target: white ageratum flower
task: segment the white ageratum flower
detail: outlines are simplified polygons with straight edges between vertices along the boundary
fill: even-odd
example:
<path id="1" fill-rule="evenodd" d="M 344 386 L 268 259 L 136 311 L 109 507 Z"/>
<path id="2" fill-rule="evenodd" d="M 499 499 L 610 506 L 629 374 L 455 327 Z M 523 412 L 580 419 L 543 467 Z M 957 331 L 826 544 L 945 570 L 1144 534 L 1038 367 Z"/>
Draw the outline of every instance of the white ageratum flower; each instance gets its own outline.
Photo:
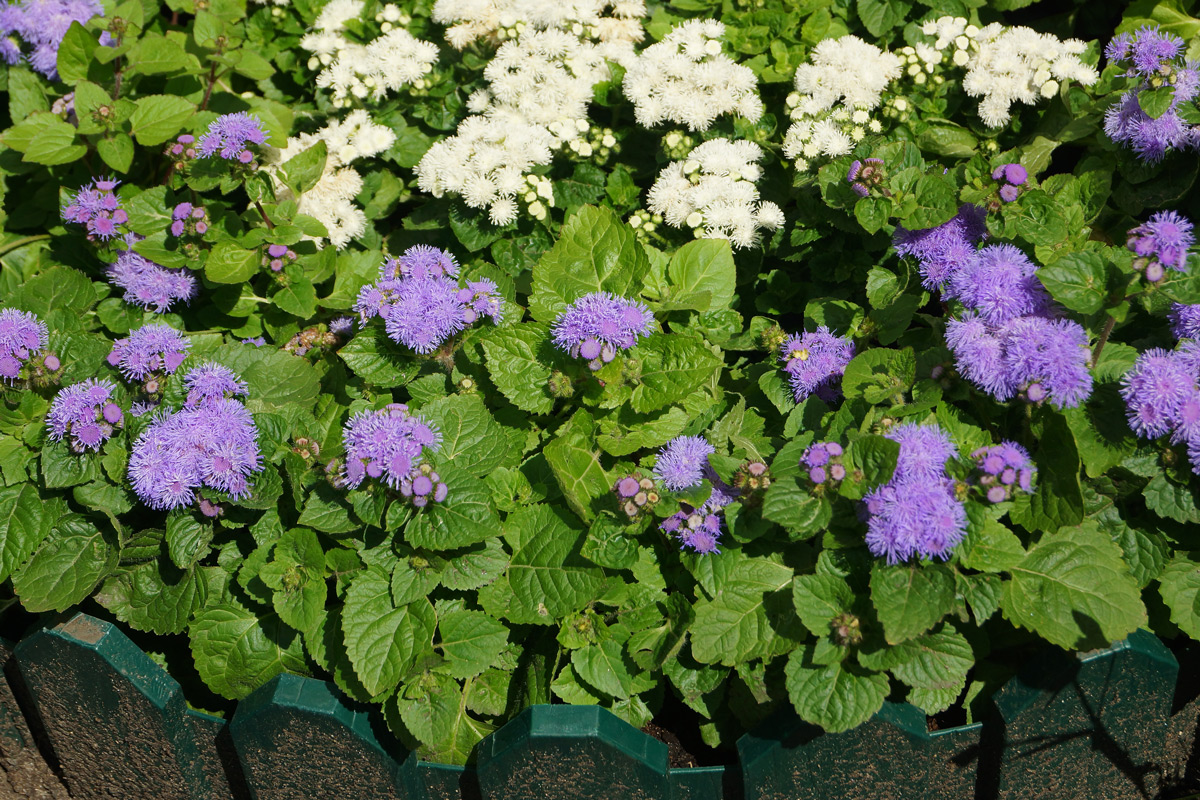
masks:
<path id="1" fill-rule="evenodd" d="M 814 116 L 831 109 L 839 103 L 853 109 L 871 110 L 879 106 L 882 94 L 901 73 L 902 67 L 901 59 L 870 44 L 853 35 L 849 35 L 836 39 L 827 39 L 819 43 L 812 52 L 810 62 L 798 66 L 793 83 L 801 98 L 795 112 L 807 116 Z"/>
<path id="2" fill-rule="evenodd" d="M 359 16 L 365 7 L 363 0 L 332 0 L 324 6 L 314 22 L 313 27 L 319 30 L 335 33 L 343 29 L 346 22 Z"/>
<path id="3" fill-rule="evenodd" d="M 526 30 L 561 30 L 591 41 L 635 43 L 642 40 L 644 31 L 641 20 L 647 15 L 644 0 L 436 0 L 432 13 L 433 20 L 447 26 L 446 39 L 454 47 L 461 50 L 477 40 L 483 39 L 495 44 L 519 35 Z"/>
<path id="4" fill-rule="evenodd" d="M 693 150 L 686 160 L 673 161 L 663 169 L 649 193 L 649 208 L 669 225 L 692 228 L 700 238 L 728 238 L 735 247 L 743 248 L 757 245 L 762 229 L 774 230 L 784 223 L 783 213 L 775 203 L 760 200 L 755 183 L 763 172 L 757 162 L 764 156 L 761 148 L 753 142 L 720 138 L 705 142 Z"/>
<path id="5" fill-rule="evenodd" d="M 721 39 L 724 34 L 724 25 L 714 20 L 689 20 L 675 27 L 659 42 L 644 50 L 628 68 L 624 78 L 624 93 L 634 104 L 637 121 L 646 128 L 668 121 L 687 126 L 692 131 L 706 130 L 721 114 L 736 114 L 754 122 L 762 116 L 763 106 L 757 92 L 757 82 L 753 71 L 736 63 L 722 52 Z"/>

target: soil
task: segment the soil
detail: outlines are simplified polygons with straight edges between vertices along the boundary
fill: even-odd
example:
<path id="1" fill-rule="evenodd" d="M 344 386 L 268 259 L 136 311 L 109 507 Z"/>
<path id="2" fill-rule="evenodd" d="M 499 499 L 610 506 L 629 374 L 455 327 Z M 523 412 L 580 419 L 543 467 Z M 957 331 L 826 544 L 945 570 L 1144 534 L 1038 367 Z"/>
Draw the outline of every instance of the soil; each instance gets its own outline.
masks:
<path id="1" fill-rule="evenodd" d="M 678 737 L 674 734 L 652 721 L 641 729 L 642 732 L 654 737 L 667 745 L 669 767 L 673 769 L 680 768 L 690 768 L 700 766 L 698 759 L 684 748 Z"/>
<path id="2" fill-rule="evenodd" d="M 967 724 L 967 715 L 965 709 L 956 705 L 944 711 L 932 716 L 927 716 L 927 731 L 932 732 L 962 726 Z"/>

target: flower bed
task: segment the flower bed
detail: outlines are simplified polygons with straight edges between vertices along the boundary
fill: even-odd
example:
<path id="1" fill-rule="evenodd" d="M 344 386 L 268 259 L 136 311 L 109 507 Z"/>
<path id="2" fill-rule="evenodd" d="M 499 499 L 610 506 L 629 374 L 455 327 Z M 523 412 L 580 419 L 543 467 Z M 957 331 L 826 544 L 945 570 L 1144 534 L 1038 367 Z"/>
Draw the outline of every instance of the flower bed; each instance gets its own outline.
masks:
<path id="1" fill-rule="evenodd" d="M 527 710 L 553 704 L 598 707 L 636 729 L 664 731 L 706 766 L 730 765 L 741 738 L 791 714 L 829 737 L 899 723 L 930 748 L 1015 720 L 1017 675 L 1047 645 L 1075 655 L 1200 636 L 1196 474 L 1200 469 L 1200 288 L 1193 267 L 1200 21 L 1168 2 L 1062 16 L 1042 4 L 712 2 L 708 0 L 319 2 L 23 0 L 0 14 L 9 118 L 0 121 L 0 378 L 0 577 L 13 614 L 81 611 L 125 627 L 216 723 L 281 674 L 326 682 L 379 717 L 402 746 L 430 764 L 478 765 L 482 785 L 507 736 L 565 711 Z"/>

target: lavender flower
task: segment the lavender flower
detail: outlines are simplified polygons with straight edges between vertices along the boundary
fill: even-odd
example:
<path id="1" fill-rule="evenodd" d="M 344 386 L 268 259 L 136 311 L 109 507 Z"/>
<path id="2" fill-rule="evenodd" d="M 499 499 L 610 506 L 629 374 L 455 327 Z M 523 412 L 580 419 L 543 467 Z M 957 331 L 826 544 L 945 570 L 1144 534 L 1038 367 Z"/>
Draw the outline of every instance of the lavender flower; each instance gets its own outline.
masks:
<path id="1" fill-rule="evenodd" d="M 469 324 L 480 317 L 490 317 L 494 323 L 498 323 L 502 320 L 503 312 L 502 301 L 499 296 L 497 285 L 491 279 L 483 278 L 477 281 L 470 281 L 465 288 L 459 290 L 458 300 L 468 307 L 464 317 Z"/>
<path id="2" fill-rule="evenodd" d="M 169 229 L 171 234 L 176 237 L 202 235 L 208 231 L 207 211 L 203 208 L 194 206 L 188 202 L 184 202 L 175 206 L 172 212 L 172 222 Z"/>
<path id="3" fill-rule="evenodd" d="M 163 323 L 147 324 L 131 332 L 128 337 L 115 341 L 107 359 L 109 364 L 120 369 L 127 380 L 142 381 L 155 374 L 169 375 L 173 373 L 185 359 L 191 343 L 182 333 Z"/>
<path id="4" fill-rule="evenodd" d="M 1180 114 L 1180 105 L 1194 101 L 1200 88 L 1200 65 L 1181 59 L 1182 40 L 1160 31 L 1155 27 L 1143 27 L 1135 35 L 1121 34 L 1114 38 L 1106 49 L 1106 55 L 1114 62 L 1127 64 L 1126 75 L 1140 79 L 1138 85 L 1123 94 L 1117 102 L 1107 110 L 1105 117 L 1105 132 L 1113 141 L 1131 146 L 1140 159 L 1155 164 L 1173 149 L 1195 148 L 1200 142 L 1191 126 L 1186 124 Z M 1155 90 L 1165 86 L 1173 90 L 1169 107 L 1156 119 L 1144 112 L 1138 99 L 1141 92 Z"/>
<path id="5" fill-rule="evenodd" d="M 65 388 L 57 394 L 50 408 L 47 418 L 50 439 L 55 442 L 67 439 L 71 450 L 79 454 L 87 450 L 96 450 L 113 435 L 114 428 L 123 422 L 123 412 L 111 399 L 116 387 L 111 381 L 93 378 Z"/>
<path id="6" fill-rule="evenodd" d="M 124 300 L 157 313 L 165 313 L 177 300 L 189 301 L 195 295 L 197 286 L 195 279 L 189 271 L 168 269 L 146 258 L 132 249 L 133 244 L 142 237 L 130 233 L 124 239 L 129 249 L 119 250 L 117 260 L 108 266 L 106 271 L 113 284 L 125 290 Z"/>
<path id="7" fill-rule="evenodd" d="M 955 217 L 935 228 L 911 231 L 898 226 L 893 239 L 893 245 L 900 256 L 911 256 L 917 259 L 925 288 L 933 290 L 948 281 L 957 270 L 975 258 L 976 244 L 986 238 L 986 212 L 983 208 L 969 204 L 961 206 Z"/>
<path id="8" fill-rule="evenodd" d="M 999 166 L 992 173 L 993 180 L 1000 181 L 1016 187 L 1022 186 L 1027 181 L 1028 173 L 1024 166 L 1018 163 L 1012 163 Z"/>
<path id="9" fill-rule="evenodd" d="M 238 375 L 228 368 L 214 362 L 206 362 L 191 369 L 183 378 L 183 382 L 188 391 L 184 406 L 191 408 L 195 408 L 218 404 L 222 401 L 238 395 L 246 395 L 249 386 Z"/>
<path id="10" fill-rule="evenodd" d="M 1027 451 L 1015 443 L 1006 441 L 997 445 L 977 449 L 972 455 L 976 462 L 976 468 L 979 473 L 978 482 L 989 502 L 996 503 L 1010 499 L 1018 491 L 1029 493 L 1033 491 L 1032 482 L 1037 470 L 1033 465 Z"/>
<path id="11" fill-rule="evenodd" d="M 144 503 L 155 509 L 169 509 L 189 505 L 197 499 L 197 490 L 205 486 L 225 493 L 236 500 L 249 495 L 248 477 L 261 469 L 262 463 L 257 441 L 257 429 L 250 413 L 236 400 L 216 398 L 202 406 L 190 407 L 156 418 L 136 441 L 129 461 L 128 474 L 135 492 Z"/>
<path id="12" fill-rule="evenodd" d="M 244 111 L 221 116 L 211 123 L 206 133 L 200 137 L 196 148 L 200 158 L 207 158 L 218 154 L 224 160 L 236 160 L 245 165 L 253 160 L 253 154 L 248 148 L 249 144 L 262 145 L 266 140 L 266 132 L 260 120 Z"/>
<path id="13" fill-rule="evenodd" d="M 45 349 L 48 344 L 48 331 L 45 323 L 32 313 L 4 307 L 0 312 L 0 378 L 7 383 L 12 383 L 19 377 L 22 366 L 36 353 Z M 52 371 L 56 371 L 56 367 L 46 364 Z M 47 356 L 48 363 L 53 356 Z"/>
<path id="14" fill-rule="evenodd" d="M 1148 221 L 1130 230 L 1127 235 L 1127 248 L 1137 256 L 1134 267 L 1145 271 L 1148 279 L 1155 282 L 1162 277 L 1162 269 L 1151 272 L 1155 264 L 1180 272 L 1187 272 L 1187 255 L 1195 240 L 1192 223 L 1185 217 L 1173 211 L 1163 211 L 1152 215 Z"/>
<path id="15" fill-rule="evenodd" d="M 910 423 L 897 425 L 884 436 L 901 444 L 893 479 L 896 482 L 919 482 L 939 480 L 945 478 L 944 467 L 946 461 L 955 455 L 956 450 L 948 435 L 938 425 L 926 426 Z"/>
<path id="16" fill-rule="evenodd" d="M 1155 26 L 1144 26 L 1131 36 L 1128 32 L 1119 34 L 1112 39 L 1105 49 L 1105 55 L 1110 61 L 1119 62 L 1129 61 L 1131 66 L 1128 75 L 1139 75 L 1149 78 L 1159 73 L 1165 63 L 1175 58 L 1181 53 L 1184 44 L 1183 40 L 1169 33 L 1163 33 Z"/>
<path id="17" fill-rule="evenodd" d="M 1173 334 L 1179 339 L 1200 339 L 1200 304 L 1191 304 L 1173 303 L 1168 315 L 1171 325 Z"/>
<path id="18" fill-rule="evenodd" d="M 653 315 L 644 304 L 604 292 L 594 292 L 577 299 L 558 317 L 552 329 L 554 344 L 574 357 L 586 359 L 590 368 L 596 370 L 615 359 L 617 351 L 634 347 L 639 337 L 648 336 L 653 329 Z"/>
<path id="19" fill-rule="evenodd" d="M 8 64 L 17 64 L 21 58 L 20 46 L 12 39 L 12 34 L 17 34 L 24 42 L 33 48 L 27 59 L 32 68 L 51 80 L 58 80 L 57 57 L 59 47 L 72 22 L 86 23 L 96 16 L 104 16 L 103 8 L 97 0 L 23 0 L 18 4 L 7 5 L 0 16 L 0 34 L 4 43 L 0 50 L 0 54 Z"/>
<path id="20" fill-rule="evenodd" d="M 721 518 L 718 513 L 719 508 L 706 503 L 698 508 L 682 503 L 683 509 L 667 518 L 660 525 L 660 530 L 672 535 L 679 541 L 681 549 L 690 550 L 701 555 L 720 554 L 719 541 L 721 534 Z"/>
<path id="21" fill-rule="evenodd" d="M 1019 248 L 1009 244 L 998 244 L 985 247 L 979 251 L 977 257 L 965 264 L 952 275 L 946 295 L 959 299 L 969 309 L 977 311 L 988 325 L 999 325 L 1019 316 L 1045 313 L 1052 305 L 1051 299 L 1036 276 L 1037 268 Z"/>
<path id="22" fill-rule="evenodd" d="M 407 249 L 400 257 L 386 260 L 381 270 L 381 277 L 386 279 L 458 277 L 459 266 L 452 253 L 427 245 L 416 245 Z"/>
<path id="23" fill-rule="evenodd" d="M 348 338 L 353 334 L 354 320 L 351 316 L 342 315 L 334 318 L 329 321 L 328 326 L 329 331 L 335 335 L 344 338 Z"/>
<path id="24" fill-rule="evenodd" d="M 349 419 L 343 431 L 346 459 L 344 475 L 345 485 L 356 489 L 367 477 L 380 479 L 418 507 L 424 507 L 429 501 L 442 502 L 447 496 L 448 488 L 428 463 L 422 459 L 424 453 L 436 453 L 440 445 L 440 435 L 434 426 L 419 416 L 411 414 L 404 404 L 392 404 L 381 410 L 360 412 Z"/>
<path id="25" fill-rule="evenodd" d="M 654 470 L 655 476 L 659 478 L 667 488 L 673 491 L 685 490 L 699 485 L 704 477 L 703 472 L 707 464 L 707 457 L 715 452 L 715 448 L 701 436 L 679 436 L 667 443 L 660 451 Z"/>
<path id="26" fill-rule="evenodd" d="M 629 519 L 636 519 L 639 515 L 652 511 L 660 496 L 657 491 L 653 480 L 638 474 L 632 474 L 619 479 L 613 486 L 613 490 L 623 510 Z"/>
<path id="27" fill-rule="evenodd" d="M 874 556 L 886 558 L 889 564 L 901 563 L 913 557 L 948 559 L 953 549 L 965 536 L 967 519 L 964 505 L 955 498 L 952 481 L 944 479 L 931 481 L 890 482 L 868 494 L 863 500 L 868 514 L 867 547 Z"/>
<path id="28" fill-rule="evenodd" d="M 89 239 L 107 241 L 125 234 L 124 226 L 128 221 L 128 214 L 120 205 L 120 201 L 114 191 L 120 182 L 114 179 L 102 177 L 94 180 L 90 183 L 81 187 L 73 196 L 68 196 L 68 202 L 61 210 L 62 219 L 66 222 L 80 224 L 86 227 Z"/>
<path id="29" fill-rule="evenodd" d="M 1186 354 L 1154 348 L 1139 355 L 1133 368 L 1123 377 L 1121 393 L 1126 403 L 1128 420 L 1131 428 L 1142 438 L 1156 438 L 1175 431 L 1180 423 L 1180 411 L 1196 389 L 1196 370 Z"/>
<path id="30" fill-rule="evenodd" d="M 847 365 L 855 355 L 855 346 L 851 340 L 836 336 L 825 326 L 819 326 L 816 331 L 789 337 L 781 347 L 780 360 L 785 363 L 784 370 L 788 375 L 796 402 L 802 402 L 813 394 L 830 403 L 841 396 L 840 380 Z"/>
<path id="31" fill-rule="evenodd" d="M 884 177 L 883 160 L 878 158 L 868 158 L 861 161 L 855 160 L 849 168 L 846 179 L 851 185 L 852 190 L 861 197 L 868 197 L 871 188 L 882 184 Z"/>
<path id="32" fill-rule="evenodd" d="M 800 465 L 807 470 L 808 479 L 819 486 L 828 480 L 834 482 L 842 481 L 846 475 L 846 470 L 842 462 L 844 450 L 838 442 L 817 442 L 805 450 L 800 459 Z"/>

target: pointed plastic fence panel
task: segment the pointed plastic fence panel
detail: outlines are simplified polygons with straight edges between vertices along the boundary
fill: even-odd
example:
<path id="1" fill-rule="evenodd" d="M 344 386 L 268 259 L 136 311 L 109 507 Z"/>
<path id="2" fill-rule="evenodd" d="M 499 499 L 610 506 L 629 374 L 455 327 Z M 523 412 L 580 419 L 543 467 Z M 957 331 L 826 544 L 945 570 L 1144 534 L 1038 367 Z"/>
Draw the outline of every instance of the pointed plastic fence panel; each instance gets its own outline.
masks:
<path id="1" fill-rule="evenodd" d="M 158 800 L 228 800 L 233 794 L 215 744 L 216 728 L 202 733 L 188 716 L 180 686 L 114 626 L 85 614 L 77 614 L 67 622 L 37 631 L 20 642 L 15 649 L 15 660 L 74 800 L 121 797 L 153 797 Z"/>
<path id="2" fill-rule="evenodd" d="M 1135 798 L 1155 796 L 1179 663 L 1157 638 L 1145 631 L 1137 631 L 1124 641 L 1095 653 L 1075 657 L 1061 652 L 1031 664 L 997 693 L 995 700 L 1004 727 L 990 738 L 1004 742 L 998 761 L 981 763 L 976 800 L 1015 798 L 1023 800 L 1095 800 L 1099 798 Z"/>
<path id="3" fill-rule="evenodd" d="M 399 762 L 387 752 L 376 736 L 368 712 L 343 700 L 331 683 L 282 673 L 240 702 L 230 725 L 233 742 L 239 754 L 252 795 L 257 800 L 311 800 L 315 798 L 336 798 L 382 800 L 422 800 L 425 794 L 418 779 L 414 755 L 408 754 Z"/>
<path id="4" fill-rule="evenodd" d="M 981 726 L 973 725 L 931 733 L 927 731 L 925 715 L 913 706 L 888 703 L 868 722 L 845 733 L 829 734 L 799 719 L 790 709 L 777 713 L 754 733 L 742 737 L 738 746 L 744 776 L 746 800 L 859 800 L 961 800 L 972 796 Z"/>

